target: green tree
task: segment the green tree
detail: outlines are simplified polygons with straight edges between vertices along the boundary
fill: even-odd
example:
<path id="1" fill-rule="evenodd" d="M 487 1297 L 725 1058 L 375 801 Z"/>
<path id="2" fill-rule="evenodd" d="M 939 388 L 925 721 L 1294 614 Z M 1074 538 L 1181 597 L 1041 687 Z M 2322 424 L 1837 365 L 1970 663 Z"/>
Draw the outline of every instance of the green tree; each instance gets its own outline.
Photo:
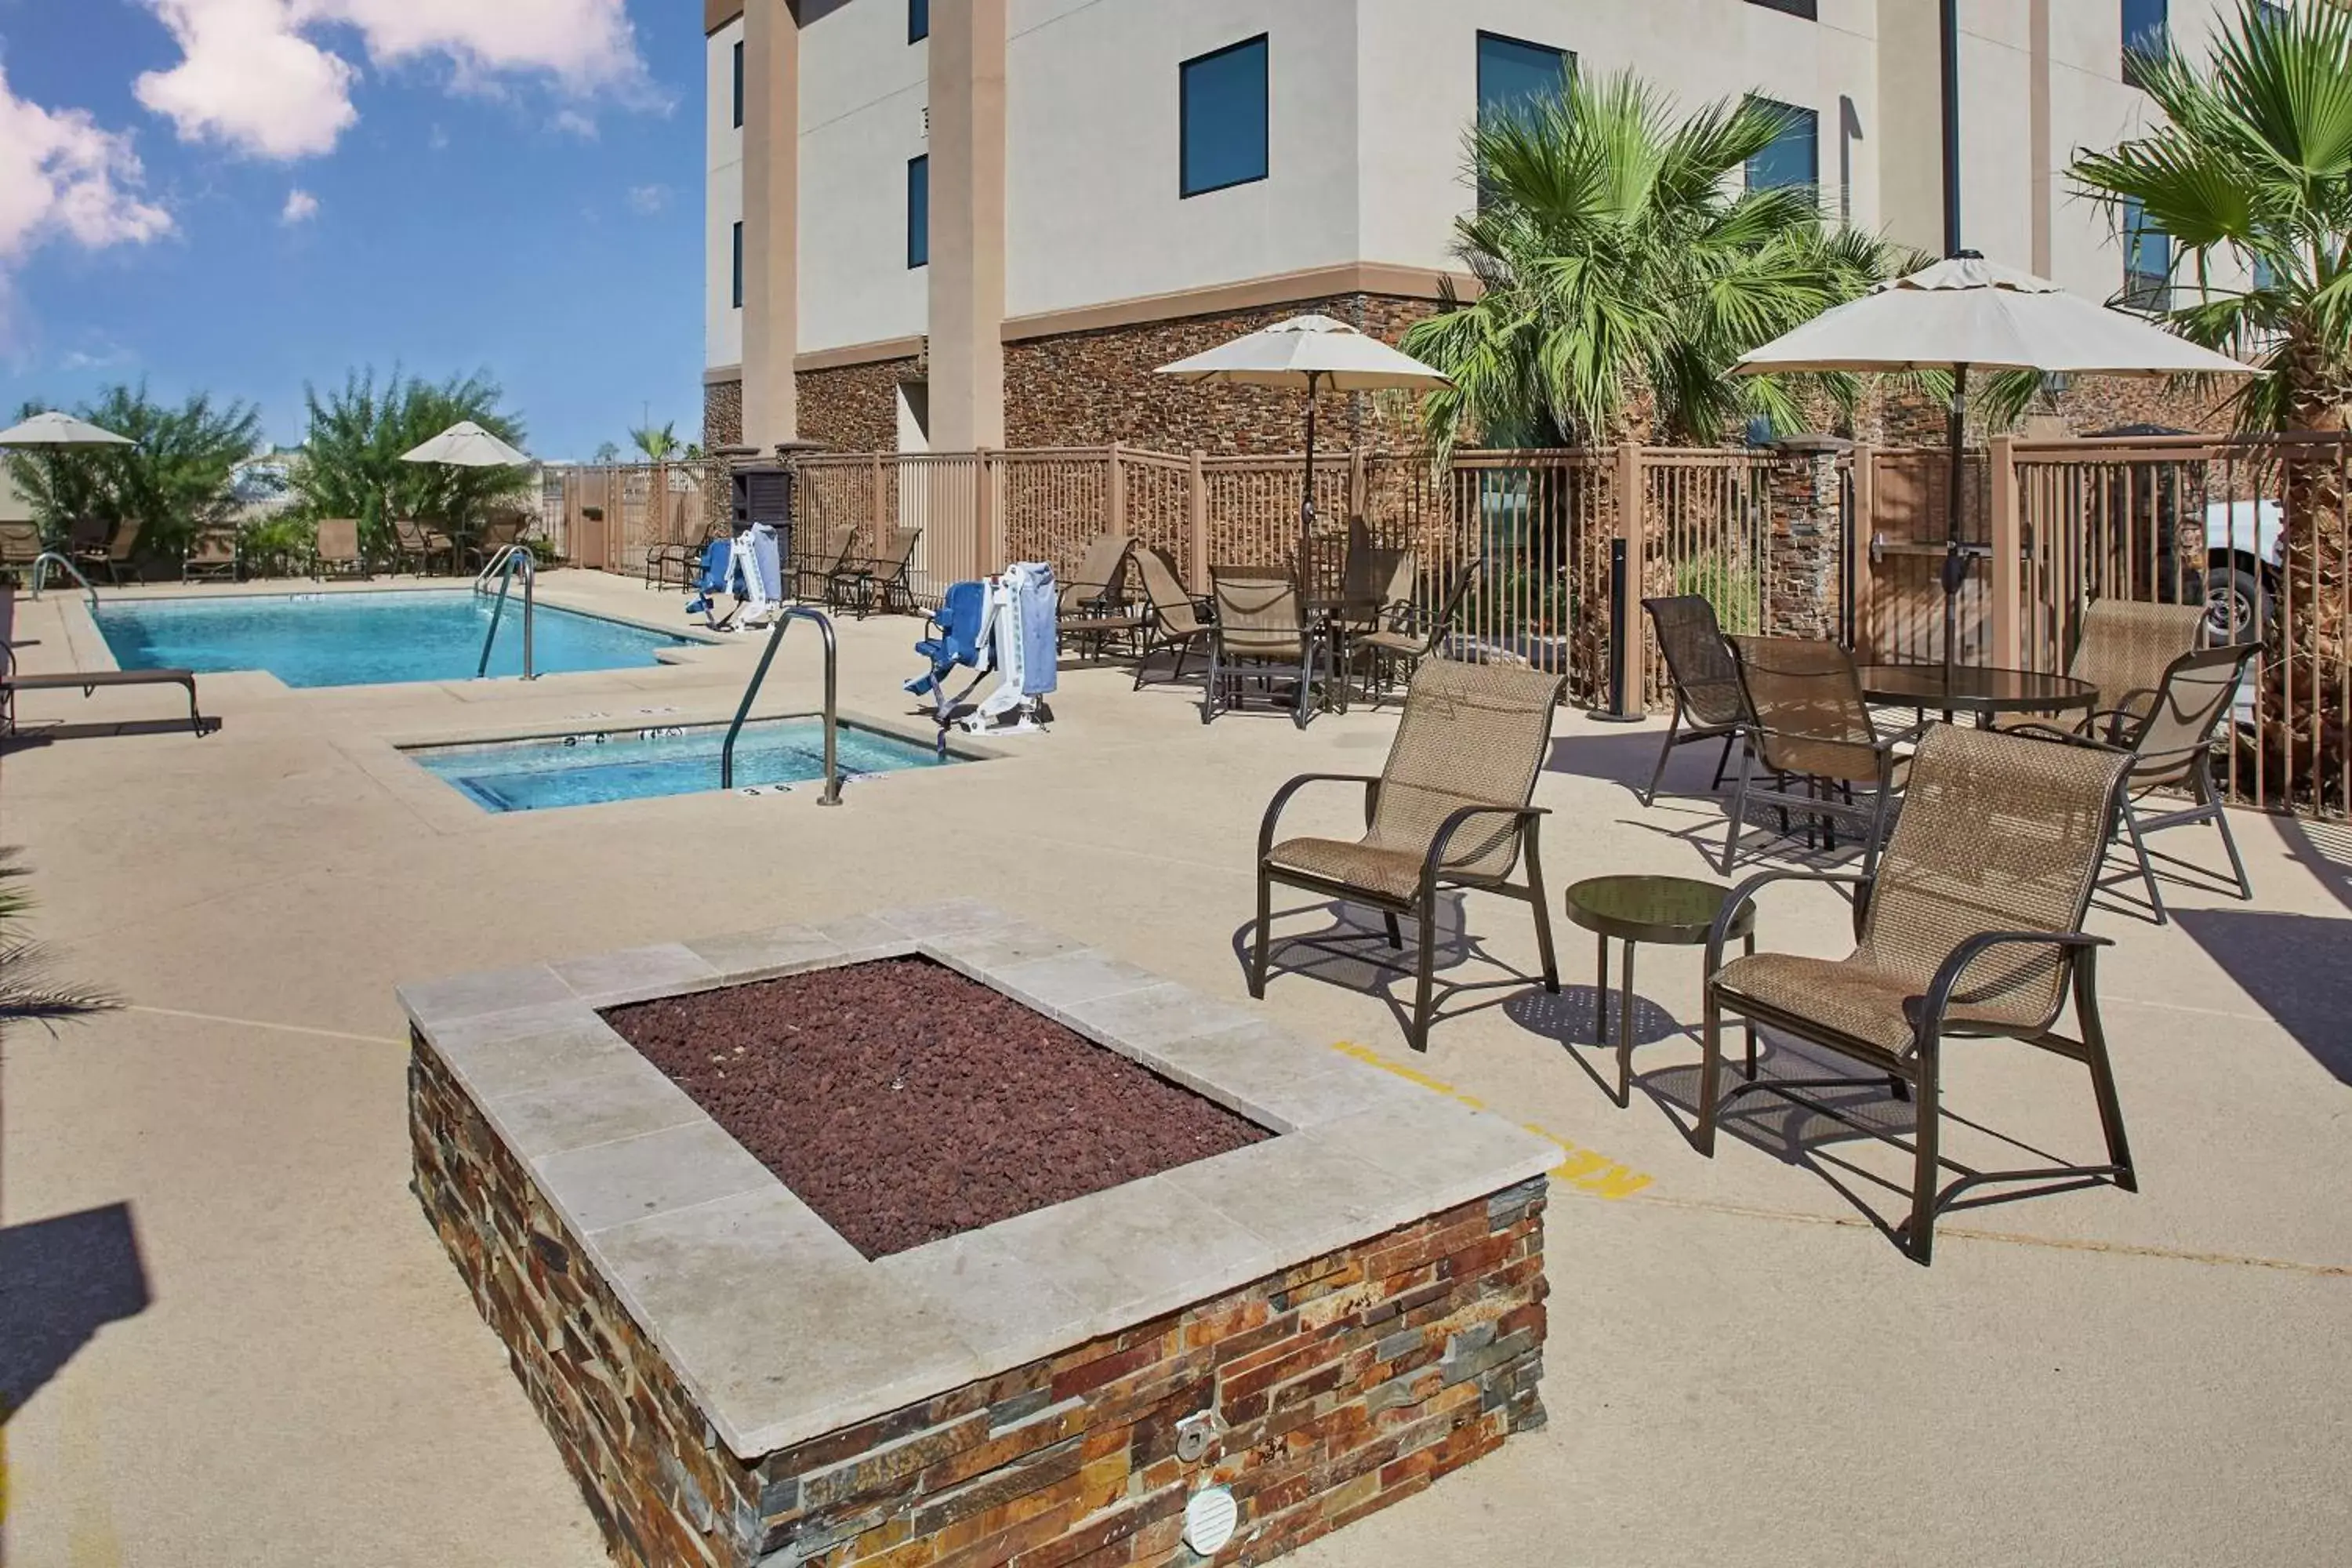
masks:
<path id="1" fill-rule="evenodd" d="M 114 1007 L 120 1004 L 101 991 L 51 981 L 49 955 L 39 945 L 14 935 L 14 929 L 30 910 L 32 901 L 18 885 L 26 874 L 15 849 L 0 849 L 0 1026 L 17 1022 L 35 1021 L 51 1025 Z"/>
<path id="2" fill-rule="evenodd" d="M 2173 237 L 2175 275 L 2191 279 L 2164 319 L 2185 337 L 2257 364 L 2262 370 L 2235 396 L 2235 416 L 2242 431 L 2345 431 L 2352 406 L 2352 13 L 2302 5 L 2283 16 L 2247 3 L 2200 63 L 2168 53 L 2140 57 L 2136 72 L 2163 120 L 2146 134 L 2076 160 L 2074 183 L 2120 221 L 2126 202 L 2137 204 L 2149 225 Z M 2341 611 L 2297 616 L 2266 669 L 2273 721 L 2263 742 L 2290 779 L 2338 776 L 2344 753 L 2343 674 L 2352 636 Z M 2284 598 L 2300 606 L 2345 605 L 2346 483 L 2333 462 L 2287 461 L 2283 466 Z M 2221 273 L 2252 276 L 2242 289 L 2217 282 Z"/>
<path id="3" fill-rule="evenodd" d="M 395 370 L 379 385 L 373 370 L 350 373 L 342 388 L 324 395 L 306 384 L 307 436 L 290 478 L 297 499 L 295 515 L 311 524 L 323 518 L 355 518 L 370 551 L 392 547 L 392 520 L 421 519 L 457 529 L 470 528 L 491 508 L 520 500 L 530 489 L 530 470 L 519 468 L 474 468 L 403 461 L 403 455 L 458 422 L 469 420 L 510 444 L 521 447 L 524 428 L 519 417 L 502 409 L 503 392 L 497 383 L 479 374 L 433 384 Z"/>
<path id="4" fill-rule="evenodd" d="M 633 446 L 649 463 L 661 464 L 677 460 L 685 455 L 685 449 L 676 436 L 675 422 L 668 422 L 658 427 L 649 425 L 632 429 L 629 434 Z"/>
<path id="5" fill-rule="evenodd" d="M 1454 250 L 1482 288 L 1475 300 L 1447 293 L 1441 310 L 1406 332 L 1403 349 L 1449 374 L 1455 384 L 1423 400 L 1423 421 L 1441 453 L 1469 428 L 1492 444 L 1544 446 L 1612 441 L 1631 430 L 1645 396 L 1665 437 L 1714 446 L 1732 426 L 1761 415 L 1779 431 L 1806 428 L 1807 387 L 1851 403 L 1852 378 L 1738 378 L 1727 374 L 1737 357 L 1918 259 L 1878 237 L 1825 224 L 1815 190 L 1801 187 L 1744 189 L 1746 167 L 1782 130 L 1779 113 L 1752 100 L 1717 102 L 1678 120 L 1667 98 L 1634 76 L 1623 73 L 1595 82 L 1569 79 L 1559 94 L 1474 126 L 1467 137 L 1470 178 L 1479 192 L 1478 210 L 1458 220 Z"/>
<path id="6" fill-rule="evenodd" d="M 195 393 L 175 408 L 154 400 L 143 383 L 135 387 L 118 384 L 73 410 L 77 416 L 131 439 L 135 446 L 18 449 L 6 455 L 10 471 L 46 531 L 60 535 L 80 518 L 95 518 L 112 527 L 138 524 L 141 556 L 176 561 L 199 531 L 230 521 L 238 506 L 237 470 L 261 443 L 258 411 L 239 400 L 216 407 L 207 394 Z M 26 404 L 20 416 L 39 411 L 40 405 Z"/>

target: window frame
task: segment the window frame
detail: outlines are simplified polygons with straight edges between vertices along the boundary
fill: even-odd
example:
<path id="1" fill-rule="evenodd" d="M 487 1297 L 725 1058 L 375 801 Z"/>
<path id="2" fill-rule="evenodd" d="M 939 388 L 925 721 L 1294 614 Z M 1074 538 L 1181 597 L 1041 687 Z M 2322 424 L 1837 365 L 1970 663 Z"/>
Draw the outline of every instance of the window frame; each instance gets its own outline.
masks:
<path id="1" fill-rule="evenodd" d="M 909 45 L 925 40 L 929 35 L 929 0 L 908 0 L 908 41 Z"/>
<path id="2" fill-rule="evenodd" d="M 1562 83 L 1573 80 L 1580 65 L 1577 51 L 1484 28 L 1476 30 L 1474 58 L 1475 122 L 1482 127 L 1486 123 L 1486 46 L 1490 42 L 1548 54 L 1559 60 Z"/>
<path id="3" fill-rule="evenodd" d="M 1271 179 L 1271 51 L 1269 32 L 1263 32 L 1179 62 L 1178 183 L 1180 201 Z M 1194 68 L 1253 48 L 1261 51 L 1263 89 L 1260 95 L 1260 144 L 1263 154 L 1258 173 L 1213 184 L 1194 186 L 1190 184 L 1190 142 L 1192 73 Z"/>
<path id="4" fill-rule="evenodd" d="M 906 250 L 908 270 L 929 267 L 929 153 L 908 159 L 906 207 L 907 226 Z M 921 199 L 919 212 L 916 191 L 919 167 L 920 171 Z"/>
<path id="5" fill-rule="evenodd" d="M 731 308 L 740 311 L 744 308 L 745 289 L 744 223 L 737 219 L 732 226 L 732 268 Z"/>
<path id="6" fill-rule="evenodd" d="M 732 128 L 740 130 L 745 124 L 746 80 L 746 42 L 740 39 L 732 44 Z"/>
<path id="7" fill-rule="evenodd" d="M 1759 186 L 1755 180 L 1756 157 L 1749 159 L 1743 166 L 1743 190 L 1750 193 L 1760 190 L 1800 188 L 1812 190 L 1817 195 L 1822 188 L 1821 135 L 1821 112 L 1811 107 L 1769 98 L 1760 93 L 1747 94 L 1746 102 L 1782 111 L 1792 120 L 1800 117 L 1811 126 L 1811 177 L 1809 181 Z M 1771 147 L 1781 145 L 1777 137 Z"/>
<path id="8" fill-rule="evenodd" d="M 2140 38 L 2154 37 L 2159 47 L 2153 49 L 2135 49 L 2135 34 L 2131 31 L 2129 12 L 2136 0 L 2118 0 L 2118 17 L 2122 27 L 2121 59 L 2121 77 L 2126 85 L 2145 90 L 2136 63 L 2140 55 L 2152 54 L 2168 56 L 2170 52 L 2170 0 L 2137 0 L 2139 4 L 2154 5 L 2159 16 L 2152 26 L 2142 28 L 2137 37 Z"/>

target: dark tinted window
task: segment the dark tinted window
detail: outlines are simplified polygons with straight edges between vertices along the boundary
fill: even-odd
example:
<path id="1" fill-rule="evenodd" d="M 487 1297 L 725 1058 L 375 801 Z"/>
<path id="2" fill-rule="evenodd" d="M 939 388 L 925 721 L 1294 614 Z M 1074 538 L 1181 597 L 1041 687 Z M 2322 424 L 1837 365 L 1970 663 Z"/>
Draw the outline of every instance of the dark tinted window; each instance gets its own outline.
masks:
<path id="1" fill-rule="evenodd" d="M 2136 56 L 2162 56 L 2168 52 L 2168 0 L 2120 0 L 2123 43 L 2123 73 L 2126 82 L 2139 85 Z"/>
<path id="2" fill-rule="evenodd" d="M 929 258 L 928 235 L 929 180 L 928 159 L 927 155 L 910 160 L 908 165 L 907 226 L 907 265 L 910 268 L 927 266 Z"/>
<path id="3" fill-rule="evenodd" d="M 1269 172 L 1268 42 L 1263 36 L 1185 62 L 1180 68 L 1180 195 L 1186 197 L 1266 178 Z"/>
<path id="4" fill-rule="evenodd" d="M 732 49 L 732 125 L 740 129 L 744 123 L 745 90 L 745 44 L 737 41 Z"/>
<path id="5" fill-rule="evenodd" d="M 1525 106 L 1559 95 L 1574 67 L 1574 57 L 1564 50 L 1483 32 L 1477 35 L 1477 110 L 1480 123 L 1489 123 Z"/>
<path id="6" fill-rule="evenodd" d="M 2171 237 L 2155 225 L 2138 201 L 2126 198 L 2123 204 L 2125 261 L 2123 304 L 2137 310 L 2158 311 L 2168 309 L 2170 299 Z"/>
<path id="7" fill-rule="evenodd" d="M 908 43 L 919 41 L 927 37 L 929 30 L 929 0 L 909 0 L 908 12 Z"/>
<path id="8" fill-rule="evenodd" d="M 1817 0 L 1748 0 L 1753 4 L 1810 20 L 1817 19 Z"/>
<path id="9" fill-rule="evenodd" d="M 1794 186 L 1817 187 L 1819 184 L 1818 116 L 1813 110 L 1756 97 L 1750 102 L 1780 117 L 1781 132 L 1769 146 L 1748 162 L 1746 172 L 1747 187 L 1751 190 Z"/>
<path id="10" fill-rule="evenodd" d="M 744 248 L 743 237 L 744 225 L 737 221 L 732 226 L 732 272 L 731 304 L 734 309 L 743 309 L 745 288 Z"/>

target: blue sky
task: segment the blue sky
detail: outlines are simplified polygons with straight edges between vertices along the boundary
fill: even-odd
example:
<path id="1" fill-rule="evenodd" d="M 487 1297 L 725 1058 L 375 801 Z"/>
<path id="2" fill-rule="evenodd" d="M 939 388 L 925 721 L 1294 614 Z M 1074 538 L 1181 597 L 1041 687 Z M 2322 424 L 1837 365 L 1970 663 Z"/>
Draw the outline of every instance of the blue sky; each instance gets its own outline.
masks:
<path id="1" fill-rule="evenodd" d="M 0 0 L 0 411 L 29 399 L 70 405 L 110 381 L 142 379 L 171 400 L 197 388 L 257 404 L 273 441 L 301 438 L 304 383 L 339 386 L 348 368 L 402 368 L 434 378 L 483 370 L 500 382 L 541 457 L 583 457 L 650 415 L 698 437 L 702 320 L 702 40 L 689 5 L 645 0 Z"/>

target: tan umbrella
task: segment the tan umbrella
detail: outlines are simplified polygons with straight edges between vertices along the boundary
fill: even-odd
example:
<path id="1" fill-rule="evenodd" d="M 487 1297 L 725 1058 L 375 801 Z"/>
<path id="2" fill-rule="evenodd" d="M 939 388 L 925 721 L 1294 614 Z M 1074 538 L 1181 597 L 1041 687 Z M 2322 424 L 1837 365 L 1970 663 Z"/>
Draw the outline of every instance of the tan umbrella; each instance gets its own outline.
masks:
<path id="1" fill-rule="evenodd" d="M 1157 370 L 1180 380 L 1302 389 L 1307 395 L 1305 498 L 1302 506 L 1301 570 L 1305 570 L 1307 537 L 1314 520 L 1313 479 L 1316 439 L 1316 395 L 1320 391 L 1430 390 L 1452 384 L 1444 374 L 1340 321 L 1318 314 L 1293 318 Z"/>
<path id="2" fill-rule="evenodd" d="M 69 447 L 76 446 L 135 446 L 131 439 L 54 410 L 37 415 L 0 433 L 0 447 Z"/>
<path id="3" fill-rule="evenodd" d="M 533 459 L 470 420 L 460 422 L 403 456 L 402 461 L 483 468 L 529 466 Z"/>
<path id="4" fill-rule="evenodd" d="M 1945 588 L 1944 658 L 1948 671 L 1956 655 L 1958 591 L 1969 570 L 1962 524 L 1966 389 L 1970 370 L 2019 371 L 2145 377 L 2257 374 L 2252 367 L 2181 339 L 2135 316 L 2093 304 L 2039 277 L 1989 262 L 1978 252 L 1964 251 L 1910 275 L 1881 283 L 1864 297 L 1839 306 L 1739 359 L 1735 374 L 1947 370 L 1954 376 L 1947 425 L 1951 463 Z"/>

